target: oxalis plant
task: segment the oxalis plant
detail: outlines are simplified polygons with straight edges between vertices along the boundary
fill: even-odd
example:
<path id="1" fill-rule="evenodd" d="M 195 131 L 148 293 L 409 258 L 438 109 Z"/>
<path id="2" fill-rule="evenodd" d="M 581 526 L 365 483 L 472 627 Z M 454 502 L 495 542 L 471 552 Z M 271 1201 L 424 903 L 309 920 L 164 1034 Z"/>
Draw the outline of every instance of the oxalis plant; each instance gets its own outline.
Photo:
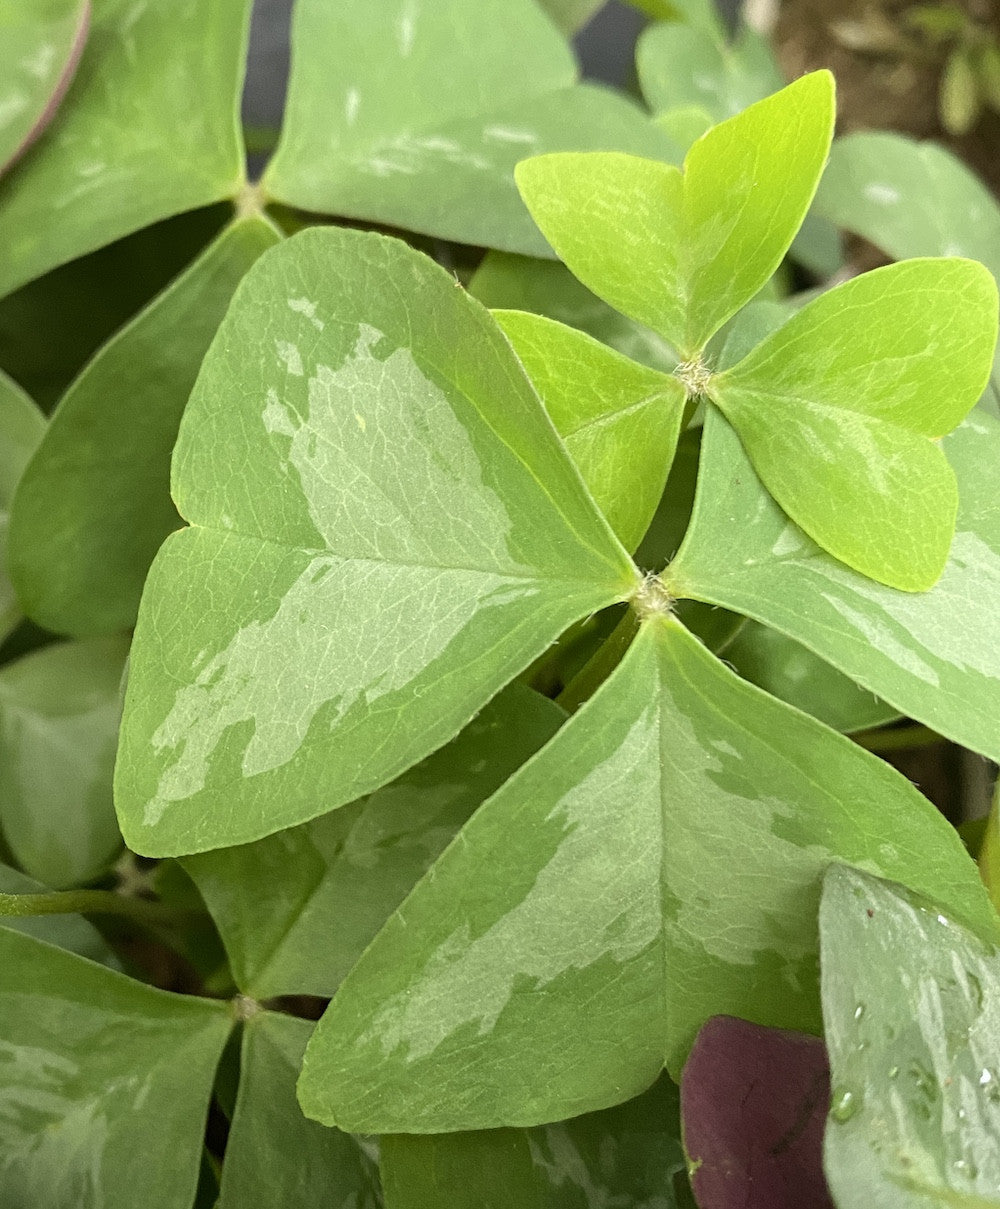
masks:
<path id="1" fill-rule="evenodd" d="M 855 207 L 851 172 L 878 141 L 843 146 L 811 212 L 834 130 L 833 78 L 815 72 L 723 119 L 686 99 L 655 123 L 620 98 L 573 82 L 564 41 L 534 4 L 381 5 L 388 22 L 301 0 L 287 125 L 260 185 L 247 185 L 229 127 L 245 5 L 196 5 L 182 19 L 224 66 L 204 98 L 221 143 L 172 126 L 119 169 L 158 189 L 105 191 L 94 157 L 137 60 L 150 70 L 141 102 L 155 115 L 173 62 L 167 8 L 69 5 L 43 29 L 54 51 L 0 149 L 16 163 L 0 190 L 4 286 L 28 315 L 62 263 L 183 209 L 231 199 L 235 213 L 190 266 L 94 355 L 47 422 L 12 379 L 0 379 L 0 488 L 10 513 L 6 630 L 21 614 L 73 641 L 40 647 L 0 667 L 4 857 L 0 892 L 0 1209 L 381 1206 L 391 1209 L 700 1209 L 1000 1206 L 1000 965 L 995 818 L 975 863 L 953 827 L 907 779 L 844 733 L 907 716 L 987 757 L 1000 758 L 1000 519 L 995 470 L 1000 424 L 987 392 L 997 332 L 997 285 L 982 263 L 956 256 L 911 258 L 791 300 L 773 285 L 794 239 L 814 249 L 824 216 L 878 237 L 877 203 L 896 207 L 884 246 L 897 255 L 931 238 L 868 169 Z M 95 807 L 69 812 L 81 769 L 32 736 L 32 720 L 65 711 L 96 769 L 114 757 L 118 687 L 128 651 L 112 818 Z M 738 62 L 741 100 L 770 76 L 686 3 L 679 38 L 657 24 L 639 53 L 650 81 L 660 52 Z M 484 78 L 442 82 L 439 49 L 494 39 Z M 370 91 L 391 64 L 431 97 L 416 136 L 403 119 L 410 101 Z M 204 171 L 162 172 L 166 142 L 190 137 Z M 149 952 L 184 961 L 187 995 L 161 989 Z M 809 713 L 787 670 L 794 660 L 823 686 Z M 341 140 L 310 101 L 323 79 L 335 98 Z M 441 242 L 493 246 L 476 272 Z M 308 223 L 306 212 L 354 219 L 356 227 Z M 568 28 L 589 6 L 552 5 Z M 70 217 L 28 227 L 45 205 Z M 516 73 L 530 51 L 533 94 Z M 891 176 L 905 150 L 878 153 Z M 421 232 L 408 243 L 371 225 Z"/>

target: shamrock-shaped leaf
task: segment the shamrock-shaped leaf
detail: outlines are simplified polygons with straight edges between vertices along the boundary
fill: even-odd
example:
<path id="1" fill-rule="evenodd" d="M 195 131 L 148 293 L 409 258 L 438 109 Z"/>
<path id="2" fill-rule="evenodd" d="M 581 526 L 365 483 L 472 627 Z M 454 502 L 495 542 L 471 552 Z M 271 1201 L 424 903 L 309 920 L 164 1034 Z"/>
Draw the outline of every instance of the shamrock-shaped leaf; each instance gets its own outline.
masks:
<path id="1" fill-rule="evenodd" d="M 309 1045 L 299 1093 L 307 1114 L 348 1129 L 415 1132 L 537 1124 L 615 1103 L 649 1086 L 663 1065 L 678 1071 L 697 1029 L 709 1016 L 725 1012 L 780 1027 L 819 1028 L 816 915 L 821 874 L 832 857 L 889 872 L 937 895 L 988 930 L 996 924 L 977 871 L 949 824 L 903 777 L 849 741 L 737 678 L 670 616 L 653 616 L 612 675 L 549 743 L 479 810 L 366 951 L 336 994 Z"/>
<path id="2" fill-rule="evenodd" d="M 169 495 L 169 466 L 179 423 L 203 358 L 238 283 L 257 257 L 280 237 L 267 220 L 247 216 L 232 223 L 192 265 L 98 353 L 62 399 L 21 483 L 12 512 L 9 552 L 12 578 L 27 614 L 50 630 L 77 635 L 111 633 L 133 626 L 145 577 L 159 544 L 180 522 Z"/>
<path id="3" fill-rule="evenodd" d="M 395 240 L 356 231 L 320 229 L 302 233 L 265 254 L 244 279 L 203 365 L 182 425 L 174 461 L 174 499 L 191 526 L 168 538 L 150 573 L 137 628 L 117 772 L 117 804 L 126 839 L 138 851 L 171 855 L 242 843 L 309 819 L 376 789 L 446 741 L 574 620 L 634 593 L 640 577 L 587 494 L 506 339 L 487 312 L 431 261 Z"/>
<path id="4" fill-rule="evenodd" d="M 833 866 L 826 877 L 820 914 L 823 1013 L 832 1074 L 832 1104 L 825 1145 L 826 1174 L 838 1205 L 863 1205 L 876 1209 L 983 1209 L 1000 1204 L 1000 1088 L 1000 950 L 964 928 L 944 906 L 856 869 Z"/>
<path id="5" fill-rule="evenodd" d="M 732 368 L 712 377 L 705 391 L 735 427 L 760 478 L 787 514 L 824 549 L 865 575 L 901 590 L 924 591 L 941 577 L 954 531 L 959 498 L 953 472 L 939 446 L 932 441 L 953 429 L 974 405 L 988 379 L 997 329 L 997 289 L 987 269 L 972 260 L 913 260 L 864 274 L 818 297 Z"/>
<path id="6" fill-rule="evenodd" d="M 86 40 L 91 11 L 89 0 L 19 0 L 0 7 L 0 173 L 9 167 L 40 135 L 54 115 L 75 71 Z"/>
<path id="7" fill-rule="evenodd" d="M 190 1209 L 195 1192 L 208 1102 L 216 1066 L 232 1022 L 225 1004 L 160 992 L 23 933 L 0 927 L 0 1052 L 0 1188 L 6 1205 L 62 1209 L 134 1203 L 138 1188 L 147 1209 Z"/>
<path id="8" fill-rule="evenodd" d="M 960 503 L 957 530 L 943 575 L 931 591 L 919 594 L 905 593 L 873 582 L 826 555 L 779 509 L 760 482 L 736 434 L 721 416 L 710 410 L 706 418 L 697 500 L 689 532 L 666 576 L 673 594 L 717 604 L 752 617 L 794 638 L 904 714 L 993 759 L 1000 759 L 997 719 L 1000 714 L 1000 614 L 994 606 L 1000 575 L 1000 506 L 994 469 L 1000 453 L 1000 423 L 977 408 L 942 444 L 958 479 Z"/>
<path id="9" fill-rule="evenodd" d="M 293 27 L 292 71 L 281 143 L 262 180 L 265 191 L 275 199 L 304 209 L 377 221 L 458 241 L 541 255 L 549 251 L 517 196 L 510 173 L 519 160 L 539 152 L 612 148 L 674 162 L 680 155 L 671 140 L 629 101 L 607 90 L 576 83 L 578 72 L 568 45 L 534 0 L 374 0 L 360 6 L 319 0 L 297 0 Z"/>
<path id="10" fill-rule="evenodd" d="M 639 365 L 587 335 L 553 320 L 519 311 L 494 311 L 494 315 L 516 351 L 595 500 L 627 550 L 634 550 L 644 535 L 662 495 L 675 450 L 684 411 L 685 390 L 677 378 Z"/>
<path id="11" fill-rule="evenodd" d="M 833 79 L 826 71 L 807 76 L 709 131 L 688 150 L 682 172 L 671 166 L 618 153 L 560 154 L 535 157 L 517 165 L 516 180 L 530 211 L 558 255 L 581 281 L 617 309 L 661 333 L 685 359 L 697 360 L 711 336 L 767 282 L 784 256 L 810 204 L 829 148 L 834 118 Z"/>
<path id="12" fill-rule="evenodd" d="M 250 0 L 207 0 L 179 5 L 175 0 L 150 0 L 138 6 L 130 0 L 105 0 L 95 6 L 90 35 L 70 90 L 43 137 L 5 179 L 0 200 L 0 297 L 56 266 L 168 216 L 234 196 L 244 180 L 244 157 L 237 119 Z"/>

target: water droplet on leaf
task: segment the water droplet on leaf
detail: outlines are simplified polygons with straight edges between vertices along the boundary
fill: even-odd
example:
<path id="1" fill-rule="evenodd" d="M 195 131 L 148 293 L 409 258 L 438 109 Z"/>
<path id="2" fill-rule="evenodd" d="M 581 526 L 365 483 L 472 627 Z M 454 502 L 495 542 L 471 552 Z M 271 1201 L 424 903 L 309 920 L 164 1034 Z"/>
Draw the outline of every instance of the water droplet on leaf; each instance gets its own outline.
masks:
<path id="1" fill-rule="evenodd" d="M 830 1115 L 835 1120 L 842 1123 L 850 1120 L 857 1112 L 861 1106 L 861 1095 L 847 1088 L 835 1088 L 833 1094 Z"/>

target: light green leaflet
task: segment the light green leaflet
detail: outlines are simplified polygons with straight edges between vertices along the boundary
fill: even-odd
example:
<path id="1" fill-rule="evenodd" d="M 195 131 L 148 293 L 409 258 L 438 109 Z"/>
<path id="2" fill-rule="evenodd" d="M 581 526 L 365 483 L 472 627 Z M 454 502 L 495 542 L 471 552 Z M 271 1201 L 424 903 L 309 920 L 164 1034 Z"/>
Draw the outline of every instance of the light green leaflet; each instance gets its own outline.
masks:
<path id="1" fill-rule="evenodd" d="M 867 691 L 802 645 L 777 631 L 748 620 L 725 650 L 725 658 L 744 678 L 836 729 L 848 733 L 880 726 L 899 717 L 899 712 Z"/>
<path id="2" fill-rule="evenodd" d="M 21 606 L 16 598 L 7 567 L 9 511 L 16 488 L 24 469 L 45 431 L 46 424 L 43 415 L 27 395 L 13 381 L 0 371 L 0 640 L 14 628 L 21 616 Z"/>
<path id="3" fill-rule="evenodd" d="M 160 219 L 232 196 L 243 182 L 244 159 L 237 118 L 250 2 L 243 0 L 102 0 L 95 7 L 89 39 L 66 100 L 41 140 L 5 180 L 0 198 L 1 296 L 50 269 Z"/>
<path id="4" fill-rule="evenodd" d="M 652 26 L 643 33 L 637 46 L 636 63 L 643 95 L 653 111 L 660 114 L 681 106 L 697 106 L 709 115 L 712 121 L 720 122 L 781 89 L 784 82 L 767 40 L 748 27 L 741 28 L 737 40 L 729 44 L 696 27 L 679 23 L 661 23 Z"/>
<path id="5" fill-rule="evenodd" d="M 487 312 L 429 260 L 401 243 L 375 234 L 329 228 L 309 230 L 265 253 L 242 283 L 205 361 L 182 425 L 173 466 L 173 497 L 192 527 L 169 537 L 150 572 L 137 627 L 116 778 L 116 800 L 126 841 L 140 853 L 175 855 L 243 843 L 318 816 L 380 786 L 450 739 L 489 699 L 578 618 L 632 594 L 639 575 L 592 503 L 509 345 Z"/>
<path id="6" fill-rule="evenodd" d="M 635 1209 L 695 1209 L 685 1172 L 685 1160 L 681 1144 L 678 1088 L 664 1075 L 647 1093 L 618 1107 L 533 1129 L 440 1134 L 428 1136 L 388 1135 L 381 1140 L 381 1170 L 386 1209 L 504 1209 L 593 1209 L 594 1205 Z"/>
<path id="7" fill-rule="evenodd" d="M 56 889 L 88 882 L 106 869 L 122 846 L 110 793 L 117 740 L 121 682 L 128 641 L 120 637 L 58 644 L 40 649 L 0 669 L 0 828 L 7 844 L 23 870 Z"/>
<path id="8" fill-rule="evenodd" d="M 0 927 L 0 1031 L 4 1060 L 0 1066 L 0 1181 L 5 1205 L 73 1209 L 134 1204 L 138 1188 L 145 1209 L 190 1209 L 194 1195 L 206 1113 L 215 1069 L 231 1024 L 225 1004 L 160 992 L 24 934 Z"/>
<path id="9" fill-rule="evenodd" d="M 633 360 L 654 369 L 670 372 L 677 366 L 677 355 L 658 334 L 616 311 L 589 291 L 561 264 L 548 260 L 492 251 L 486 255 L 469 283 L 469 293 L 490 308 L 525 311 L 542 315 L 585 332 Z"/>
<path id="10" fill-rule="evenodd" d="M 828 72 L 815 72 L 712 129 L 689 149 L 682 172 L 670 166 L 617 153 L 542 155 L 519 164 L 514 175 L 530 212 L 562 260 L 583 283 L 611 305 L 663 335 L 687 359 L 697 358 L 712 335 L 764 285 L 778 267 L 809 206 L 829 148 L 834 116 L 833 81 Z"/>
<path id="11" fill-rule="evenodd" d="M 24 933 L 114 969 L 120 968 L 117 959 L 98 931 L 79 914 L 52 914 L 35 916 L 5 916 L 0 922 L 0 926 Z M 11 867 L 0 863 L 0 894 L 30 894 L 45 893 L 49 888 Z"/>
<path id="12" fill-rule="evenodd" d="M 0 172 L 4 171 L 33 142 L 51 119 L 73 74 L 86 36 L 90 13 L 89 0 L 0 0 Z"/>
<path id="13" fill-rule="evenodd" d="M 549 250 L 522 206 L 510 175 L 520 159 L 540 152 L 608 147 L 674 162 L 680 154 L 670 139 L 628 100 L 606 90 L 576 83 L 577 69 L 567 44 L 534 0 L 372 0 L 362 5 L 299 0 L 294 15 L 291 82 L 281 142 L 262 182 L 268 196 L 303 209 L 375 221 L 458 241 L 542 256 Z"/>
<path id="14" fill-rule="evenodd" d="M 831 1114 L 825 1138 L 825 1169 L 837 1205 L 882 1209 L 986 1209 L 1000 1204 L 1000 951 L 973 935 L 937 904 L 863 873 L 835 866 L 826 876 L 820 916 L 824 1021 L 833 1082 Z"/>
<path id="15" fill-rule="evenodd" d="M 12 577 L 26 614 L 50 630 L 77 635 L 112 633 L 133 626 L 148 566 L 164 538 L 181 524 L 169 494 L 169 466 L 179 422 L 203 358 L 238 283 L 257 257 L 280 238 L 273 225 L 259 217 L 240 218 L 225 230 L 201 257 L 98 353 L 64 396 L 21 482 L 12 514 L 9 553 Z"/>
<path id="16" fill-rule="evenodd" d="M 225 944 L 236 983 L 245 994 L 261 999 L 284 994 L 332 995 L 375 934 L 480 803 L 554 734 L 566 714 L 554 703 L 516 682 L 503 691 L 450 743 L 395 781 L 368 797 L 299 827 L 250 844 L 196 855 L 183 862 L 213 916 Z"/>
<path id="17" fill-rule="evenodd" d="M 997 329 L 997 286 L 983 265 L 963 259 L 928 259 L 903 262 L 854 278 L 816 298 L 733 367 L 711 378 L 705 391 L 736 429 L 757 473 L 784 511 L 824 549 L 865 575 L 901 590 L 924 591 L 937 582 L 948 556 L 959 501 L 954 475 L 935 439 L 950 431 L 973 408 L 988 379 Z"/>
<path id="18" fill-rule="evenodd" d="M 782 88 L 784 80 L 767 39 L 744 25 L 730 43 L 716 30 L 700 28 L 692 24 L 662 23 L 649 27 L 640 38 L 637 49 L 637 68 L 643 93 L 659 123 L 685 150 L 714 122 L 720 122 Z M 790 254 L 822 277 L 829 277 L 840 267 L 843 257 L 839 236 L 833 225 L 810 210 L 791 245 Z"/>
<path id="19" fill-rule="evenodd" d="M 647 368 L 608 348 L 593 338 L 553 320 L 519 311 L 494 311 L 494 315 L 528 373 L 548 413 L 595 500 L 626 549 L 634 551 L 645 534 L 662 495 L 678 439 L 685 403 L 685 389 L 676 377 Z"/>
<path id="20" fill-rule="evenodd" d="M 859 575 L 822 552 L 773 502 L 757 477 L 739 441 L 721 416 L 707 414 L 698 499 L 688 536 L 666 577 L 673 594 L 718 604 L 754 618 L 791 636 L 897 709 L 971 749 L 1000 760 L 1000 615 L 995 607 L 1000 580 L 1000 506 L 994 470 L 1000 451 L 1000 424 L 978 409 L 942 443 L 959 481 L 960 508 L 951 553 L 942 578 L 930 592 L 915 595 L 888 588 Z"/>
<path id="21" fill-rule="evenodd" d="M 218 1209 L 297 1209 L 320 1205 L 332 1209 L 380 1209 L 378 1164 L 356 1139 L 305 1119 L 295 1099 L 295 1082 L 312 1025 L 308 1021 L 251 1008 L 243 1032 L 238 1095 L 226 1148 Z"/>
<path id="22" fill-rule="evenodd" d="M 298 1092 L 307 1114 L 349 1130 L 420 1132 L 538 1124 L 617 1103 L 650 1085 L 664 1065 L 677 1072 L 698 1027 L 712 1014 L 728 1013 L 776 1026 L 819 1029 L 815 914 L 822 870 L 835 858 L 905 878 L 989 929 L 994 918 L 975 866 L 942 816 L 900 775 L 849 741 L 737 678 L 670 616 L 650 620 L 614 673 L 545 748 L 480 809 L 363 955 L 329 1006 L 308 1048 Z"/>

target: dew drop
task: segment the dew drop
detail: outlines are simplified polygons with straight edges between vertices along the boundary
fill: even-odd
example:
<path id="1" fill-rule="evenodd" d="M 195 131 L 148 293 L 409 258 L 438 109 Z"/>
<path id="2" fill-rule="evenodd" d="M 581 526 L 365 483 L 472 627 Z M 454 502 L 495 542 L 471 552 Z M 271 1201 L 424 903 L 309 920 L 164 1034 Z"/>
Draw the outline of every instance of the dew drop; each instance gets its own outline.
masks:
<path id="1" fill-rule="evenodd" d="M 859 1094 L 849 1089 L 843 1087 L 834 1089 L 830 1114 L 833 1119 L 842 1123 L 849 1121 L 857 1112 L 861 1106 L 861 1098 Z"/>
<path id="2" fill-rule="evenodd" d="M 865 1006 L 863 1003 L 859 1003 L 856 1007 L 854 1011 L 853 1017 L 855 1021 L 860 1021 L 865 1013 Z"/>
<path id="3" fill-rule="evenodd" d="M 892 1066 L 888 1072 L 888 1079 L 894 1079 L 898 1077 L 900 1068 L 897 1066 Z"/>

